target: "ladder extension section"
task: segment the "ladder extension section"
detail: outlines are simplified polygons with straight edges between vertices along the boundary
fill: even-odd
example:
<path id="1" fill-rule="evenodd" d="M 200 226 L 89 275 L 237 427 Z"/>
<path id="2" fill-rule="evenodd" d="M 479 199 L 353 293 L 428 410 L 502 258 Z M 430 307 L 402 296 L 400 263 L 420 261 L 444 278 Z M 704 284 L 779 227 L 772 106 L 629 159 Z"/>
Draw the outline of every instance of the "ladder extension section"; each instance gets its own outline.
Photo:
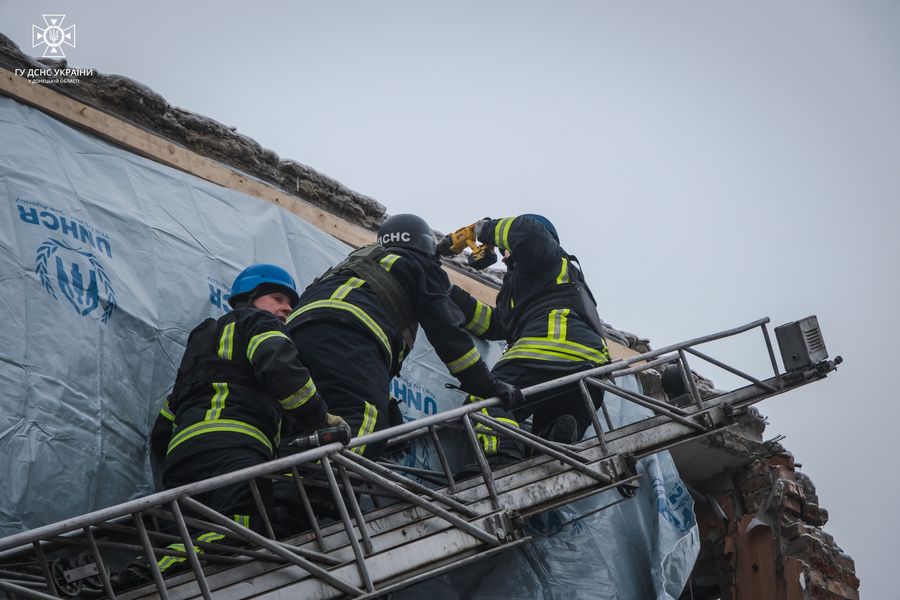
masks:
<path id="1" fill-rule="evenodd" d="M 0 539 L 0 590 L 15 598 L 106 597 L 127 600 L 142 598 L 373 598 L 527 542 L 523 518 L 614 488 L 627 500 L 640 481 L 634 466 L 637 459 L 729 428 L 752 404 L 825 377 L 841 360 L 824 360 L 787 373 L 779 373 L 765 318 L 743 326 L 656 350 L 524 389 L 526 399 L 562 387 L 579 389 L 591 414 L 594 434 L 576 445 L 557 444 L 494 420 L 480 411 L 500 403 L 492 398 L 355 439 L 347 446 L 335 443 L 79 516 Z M 765 380 L 756 379 L 697 350 L 695 346 L 756 329 L 761 328 L 775 375 Z M 255 484 L 258 477 L 289 481 L 296 490 L 296 510 L 311 526 L 311 530 L 277 541 Z M 197 501 L 198 496 L 242 481 L 251 487 L 268 535 L 260 535 Z M 436 472 L 371 461 L 351 451 L 358 446 L 386 440 L 392 448 L 421 436 L 431 443 L 443 470 Z M 618 378 L 675 364 L 682 375 L 688 402 L 669 403 L 616 385 Z M 516 440 L 532 452 L 531 458 L 492 471 L 476 436 L 477 426 Z M 733 390 L 702 396 L 690 374 L 688 354 L 731 372 L 748 383 Z M 650 410 L 653 416 L 625 426 L 614 427 L 604 405 L 595 410 L 589 390 L 593 386 Z M 113 592 L 108 565 L 141 555 L 155 557 L 147 562 L 152 582 L 133 590 Z M 462 431 L 477 461 L 464 480 L 452 472 L 438 433 L 450 429 Z M 155 563 L 164 556 L 184 557 L 189 568 L 164 578 Z M 218 543 L 197 540 L 199 534 L 214 531 L 227 536 Z"/>

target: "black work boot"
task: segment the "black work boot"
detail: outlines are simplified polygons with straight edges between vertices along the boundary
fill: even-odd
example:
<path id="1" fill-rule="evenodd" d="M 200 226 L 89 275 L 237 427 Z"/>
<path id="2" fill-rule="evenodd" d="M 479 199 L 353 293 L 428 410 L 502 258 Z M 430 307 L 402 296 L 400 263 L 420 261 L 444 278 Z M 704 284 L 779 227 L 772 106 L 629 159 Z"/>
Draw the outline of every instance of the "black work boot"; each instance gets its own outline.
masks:
<path id="1" fill-rule="evenodd" d="M 576 444 L 579 440 L 578 423 L 574 416 L 568 414 L 564 414 L 559 416 L 546 425 L 538 434 L 538 436 L 549 441 L 564 444 Z"/>
<path id="2" fill-rule="evenodd" d="M 115 573 L 110 576 L 110 583 L 114 592 L 120 592 L 144 585 L 153 581 L 151 572 L 149 567 L 136 563 L 132 563 L 122 570 Z"/>

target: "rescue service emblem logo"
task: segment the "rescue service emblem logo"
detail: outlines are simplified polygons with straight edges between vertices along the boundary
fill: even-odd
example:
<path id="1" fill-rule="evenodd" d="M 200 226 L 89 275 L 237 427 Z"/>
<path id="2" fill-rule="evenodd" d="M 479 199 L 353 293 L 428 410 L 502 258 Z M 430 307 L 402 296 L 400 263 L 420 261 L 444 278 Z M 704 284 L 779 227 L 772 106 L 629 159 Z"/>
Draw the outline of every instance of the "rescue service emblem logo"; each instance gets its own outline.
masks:
<path id="1" fill-rule="evenodd" d="M 44 288 L 54 300 L 58 300 L 60 294 L 79 315 L 86 316 L 99 308 L 104 304 L 100 318 L 101 323 L 107 323 L 117 306 L 115 293 L 110 280 L 96 256 L 91 252 L 75 248 L 58 239 L 50 238 L 38 247 L 36 259 L 36 271 Z M 101 301 L 100 286 L 107 300 Z"/>
<path id="2" fill-rule="evenodd" d="M 75 24 L 63 29 L 62 24 L 66 16 L 65 14 L 42 14 L 46 27 L 42 28 L 37 25 L 32 25 L 32 38 L 33 48 L 46 44 L 43 55 L 44 58 L 66 58 L 62 46 L 67 45 L 74 48 L 76 43 L 75 39 L 76 29 Z"/>

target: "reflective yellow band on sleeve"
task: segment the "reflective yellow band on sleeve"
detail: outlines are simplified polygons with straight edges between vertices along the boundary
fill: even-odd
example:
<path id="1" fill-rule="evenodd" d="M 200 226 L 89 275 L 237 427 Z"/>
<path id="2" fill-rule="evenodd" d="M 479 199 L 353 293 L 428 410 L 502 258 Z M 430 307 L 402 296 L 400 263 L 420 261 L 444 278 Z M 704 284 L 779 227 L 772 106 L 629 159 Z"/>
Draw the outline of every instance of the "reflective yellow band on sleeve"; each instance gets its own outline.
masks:
<path id="1" fill-rule="evenodd" d="M 175 416 L 170 407 L 169 397 L 166 397 L 160 412 L 161 416 L 170 421 L 174 421 Z"/>
<path id="2" fill-rule="evenodd" d="M 206 434 L 227 432 L 247 435 L 259 441 L 271 452 L 273 451 L 272 443 L 260 429 L 246 422 L 228 419 L 216 419 L 195 423 L 179 431 L 173 436 L 170 442 L 167 453 L 170 453 L 180 444 L 197 436 Z"/>
<path id="3" fill-rule="evenodd" d="M 317 389 L 311 377 L 304 386 L 289 396 L 279 401 L 281 405 L 285 410 L 292 410 L 300 407 L 307 403 L 316 393 Z"/>
<path id="4" fill-rule="evenodd" d="M 379 263 L 385 270 L 390 271 L 394 263 L 400 258 L 399 255 L 393 254 L 388 254 L 381 259 L 380 259 Z"/>
<path id="5" fill-rule="evenodd" d="M 391 345 L 386 334 L 383 330 L 365 311 L 354 305 L 344 301 L 327 299 L 329 300 L 323 300 L 315 301 L 303 306 L 292 313 L 288 319 L 288 323 L 297 316 L 311 310 L 327 308 L 348 311 L 361 321 L 372 332 L 385 348 L 389 357 L 392 356 L 392 352 Z"/>
<path id="6" fill-rule="evenodd" d="M 218 351 L 218 357 L 222 359 L 232 360 L 233 342 L 235 323 L 231 322 L 224 326 L 220 339 Z"/>
<path id="7" fill-rule="evenodd" d="M 251 338 L 248 344 L 246 353 L 248 360 L 252 363 L 254 355 L 257 349 L 264 341 L 275 338 L 282 338 L 286 340 L 289 340 L 288 336 L 282 332 L 273 330 L 256 335 Z"/>
<path id="8" fill-rule="evenodd" d="M 494 239 L 495 243 L 494 245 L 502 249 L 509 249 L 508 236 L 509 230 L 515 218 L 503 218 L 498 221 L 494 231 Z"/>
<path id="9" fill-rule="evenodd" d="M 491 307 L 476 300 L 476 306 L 474 316 L 465 326 L 466 330 L 477 336 L 483 335 L 489 328 L 492 315 L 492 309 Z"/>
<path id="10" fill-rule="evenodd" d="M 447 364 L 447 367 L 450 373 L 454 375 L 477 363 L 481 358 L 476 348 L 473 348 L 459 358 Z"/>
<path id="11" fill-rule="evenodd" d="M 369 434 L 373 432 L 375 428 L 377 420 L 378 412 L 377 408 L 371 403 L 365 402 L 365 409 L 362 423 L 355 437 L 361 437 Z M 366 446 L 364 443 L 363 445 L 352 448 L 350 451 L 363 456 Z"/>

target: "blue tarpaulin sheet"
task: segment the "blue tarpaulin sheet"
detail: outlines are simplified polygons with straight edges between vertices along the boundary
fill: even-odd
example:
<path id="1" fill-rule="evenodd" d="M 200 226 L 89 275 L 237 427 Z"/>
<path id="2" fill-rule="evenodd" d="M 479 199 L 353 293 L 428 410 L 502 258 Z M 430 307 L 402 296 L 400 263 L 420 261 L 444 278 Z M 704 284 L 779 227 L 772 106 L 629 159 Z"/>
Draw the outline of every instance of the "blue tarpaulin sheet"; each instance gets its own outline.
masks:
<path id="1" fill-rule="evenodd" d="M 294 273 L 301 288 L 347 254 L 349 247 L 279 207 L 143 158 L 85 133 L 10 98 L 0 97 L 0 283 L 0 495 L 0 537 L 151 493 L 147 434 L 172 384 L 188 332 L 204 318 L 221 316 L 227 309 L 228 285 L 240 270 L 252 262 L 278 263 Z M 581 501 L 530 522 L 536 541 L 493 560 L 490 575 L 469 568 L 461 580 L 449 575 L 427 583 L 434 598 L 480 597 L 487 598 L 617 598 L 676 597 L 692 566 L 699 546 L 691 502 L 667 453 L 641 461 L 642 484 L 637 498 L 596 513 L 591 511 L 615 498 L 614 492 Z M 462 395 L 443 386 L 453 381 L 422 335 L 392 388 L 408 420 L 460 405 Z M 407 460 L 427 468 L 433 459 L 420 447 Z M 497 345 L 478 344 L 488 360 L 496 360 L 502 349 Z M 621 423 L 636 418 L 621 402 Z"/>

